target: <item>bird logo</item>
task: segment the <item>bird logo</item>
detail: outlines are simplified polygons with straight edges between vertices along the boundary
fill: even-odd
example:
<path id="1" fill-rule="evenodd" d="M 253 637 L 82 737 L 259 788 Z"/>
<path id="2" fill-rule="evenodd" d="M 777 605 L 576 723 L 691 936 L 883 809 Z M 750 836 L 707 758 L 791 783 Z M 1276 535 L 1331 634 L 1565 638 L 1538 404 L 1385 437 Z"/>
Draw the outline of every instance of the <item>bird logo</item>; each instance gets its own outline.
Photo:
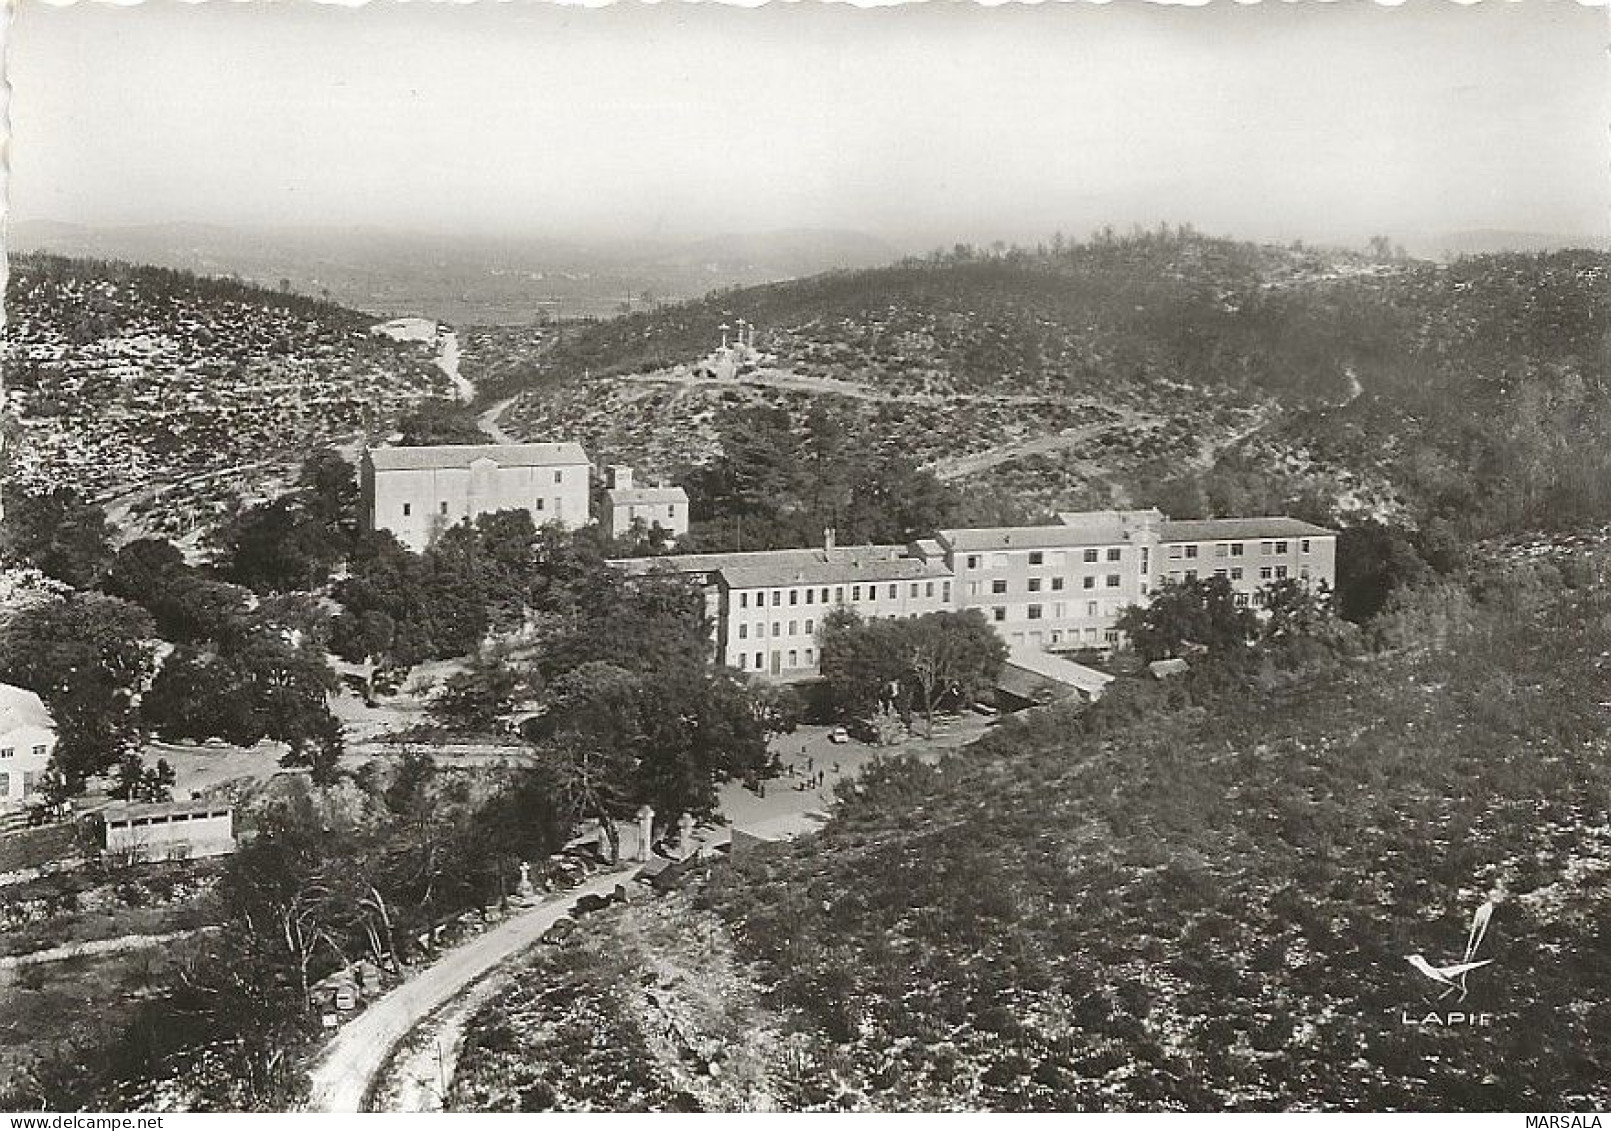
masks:
<path id="1" fill-rule="evenodd" d="M 1408 961 L 1413 968 L 1443 989 L 1436 999 L 1440 1001 L 1458 993 L 1457 1001 L 1463 1002 L 1468 994 L 1467 978 L 1470 972 L 1489 965 L 1493 959 L 1477 960 L 1476 956 L 1484 940 L 1495 906 L 1492 901 L 1486 901 L 1474 913 L 1463 958 L 1458 962 L 1440 966 L 1432 964 L 1420 952 L 1409 956 Z"/>

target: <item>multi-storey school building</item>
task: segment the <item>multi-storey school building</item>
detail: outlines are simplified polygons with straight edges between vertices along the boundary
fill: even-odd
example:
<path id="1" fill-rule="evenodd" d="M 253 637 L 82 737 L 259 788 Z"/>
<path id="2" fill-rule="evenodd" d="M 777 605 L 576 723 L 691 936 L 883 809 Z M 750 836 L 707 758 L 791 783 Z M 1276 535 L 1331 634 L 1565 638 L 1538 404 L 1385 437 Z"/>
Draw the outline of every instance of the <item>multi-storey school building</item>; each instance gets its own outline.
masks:
<path id="1" fill-rule="evenodd" d="M 979 608 L 1010 647 L 1062 651 L 1110 646 L 1118 642 L 1117 619 L 1126 606 L 1143 603 L 1164 583 L 1222 575 L 1246 604 L 1258 606 L 1264 586 L 1288 577 L 1317 585 L 1335 583 L 1335 533 L 1285 516 L 1174 522 L 1155 510 L 1064 513 L 1057 524 L 1029 527 L 952 529 L 908 545 L 836 546 L 830 530 L 822 548 L 638 558 L 619 563 L 634 573 L 666 568 L 699 577 L 706 589 L 717 661 L 739 670 L 786 679 L 810 678 L 818 673 L 818 632 L 824 614 L 841 605 L 867 618 L 916 616 L 944 609 Z"/>
<path id="2" fill-rule="evenodd" d="M 554 521 L 573 528 L 590 522 L 590 465 L 586 453 L 576 443 L 526 443 L 502 445 L 449 445 L 377 448 L 365 452 L 360 467 L 361 515 L 367 529 L 391 531 L 405 547 L 421 552 L 443 531 L 462 520 L 505 509 L 527 510 L 539 526 Z"/>

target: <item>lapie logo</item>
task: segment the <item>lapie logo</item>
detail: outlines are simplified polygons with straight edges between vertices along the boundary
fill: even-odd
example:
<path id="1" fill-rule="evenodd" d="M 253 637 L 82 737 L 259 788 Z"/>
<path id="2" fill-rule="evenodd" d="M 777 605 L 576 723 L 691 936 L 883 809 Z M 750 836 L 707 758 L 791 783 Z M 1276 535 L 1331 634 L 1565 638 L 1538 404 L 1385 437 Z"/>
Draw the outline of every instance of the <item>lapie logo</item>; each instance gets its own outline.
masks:
<path id="1" fill-rule="evenodd" d="M 1431 985 L 1425 986 L 1428 993 L 1434 993 L 1436 1003 L 1454 997 L 1454 1004 L 1464 1003 L 1470 991 L 1468 980 L 1471 974 L 1492 964 L 1493 959 L 1478 958 L 1495 908 L 1493 901 L 1486 901 L 1474 913 L 1463 954 L 1457 961 L 1435 964 L 1420 953 L 1411 954 L 1406 961 Z M 1413 1017 L 1406 1011 L 1401 1011 L 1401 1022 L 1414 1025 L 1487 1027 L 1493 1023 L 1492 1013 L 1477 1013 L 1452 1009 L 1443 1013 L 1434 1010 L 1421 1017 Z"/>

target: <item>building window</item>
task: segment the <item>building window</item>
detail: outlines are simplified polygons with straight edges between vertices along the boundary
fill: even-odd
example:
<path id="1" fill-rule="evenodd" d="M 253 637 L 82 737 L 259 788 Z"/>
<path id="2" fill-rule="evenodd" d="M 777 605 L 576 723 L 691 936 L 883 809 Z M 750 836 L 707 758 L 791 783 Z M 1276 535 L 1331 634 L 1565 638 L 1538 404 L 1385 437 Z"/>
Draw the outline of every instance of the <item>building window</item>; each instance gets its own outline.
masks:
<path id="1" fill-rule="evenodd" d="M 1300 540 L 1300 549 L 1302 554 L 1309 554 L 1311 551 L 1311 539 L 1305 538 Z"/>
<path id="2" fill-rule="evenodd" d="M 560 485 L 563 481 L 563 474 L 562 470 L 555 470 L 553 473 L 553 482 Z"/>
<path id="3" fill-rule="evenodd" d="M 978 568 L 979 562 L 979 557 L 976 555 L 968 555 L 966 558 L 966 568 L 970 569 L 974 569 Z"/>
<path id="4" fill-rule="evenodd" d="M 852 587 L 852 601 L 861 601 L 861 586 L 856 585 Z"/>
<path id="5" fill-rule="evenodd" d="M 1222 543 L 1217 543 L 1214 548 L 1214 557 L 1227 557 L 1229 552 L 1228 544 Z"/>
<path id="6" fill-rule="evenodd" d="M 934 596 L 934 583 L 930 581 L 925 583 L 925 596 L 931 598 Z"/>
<path id="7" fill-rule="evenodd" d="M 1268 541 L 1260 542 L 1260 552 L 1262 556 L 1270 556 L 1273 552 L 1273 543 Z"/>
<path id="8" fill-rule="evenodd" d="M 807 588 L 805 591 L 805 603 L 809 605 L 815 603 L 815 588 Z"/>
<path id="9" fill-rule="evenodd" d="M 1198 576 L 1198 571 L 1195 569 L 1189 569 L 1185 571 L 1185 580 L 1188 582 L 1192 582 L 1196 580 Z"/>
<path id="10" fill-rule="evenodd" d="M 1106 560 L 1109 562 L 1116 562 L 1122 560 L 1122 548 L 1116 547 L 1109 547 L 1106 552 Z"/>
<path id="11" fill-rule="evenodd" d="M 402 513 L 403 517 L 409 517 L 411 514 L 411 504 L 406 502 L 402 504 Z"/>
<path id="12" fill-rule="evenodd" d="M 1086 616 L 1093 617 L 1099 615 L 1099 604 L 1095 601 L 1088 601 L 1086 604 Z"/>
<path id="13" fill-rule="evenodd" d="M 1004 622 L 1007 618 L 1007 611 L 1005 607 L 1001 606 L 994 606 L 992 611 L 994 621 L 999 622 Z"/>
<path id="14" fill-rule="evenodd" d="M 788 621 L 788 634 L 791 636 L 797 635 L 798 631 L 798 621 L 794 620 Z"/>
<path id="15" fill-rule="evenodd" d="M 1031 551 L 1029 554 L 1029 565 L 1042 565 L 1044 562 L 1044 554 L 1040 551 Z"/>
<path id="16" fill-rule="evenodd" d="M 1106 587 L 1113 588 L 1119 587 L 1122 577 L 1118 574 L 1108 574 L 1106 577 Z"/>
<path id="17" fill-rule="evenodd" d="M 1168 546 L 1168 557 L 1171 559 L 1180 559 L 1183 555 L 1183 550 L 1181 546 L 1175 545 Z"/>
<path id="18" fill-rule="evenodd" d="M 1003 579 L 997 579 L 992 581 L 991 586 L 991 592 L 994 594 L 1004 594 L 1007 590 L 1007 582 Z"/>
<path id="19" fill-rule="evenodd" d="M 1236 607 L 1241 608 L 1247 607 L 1248 603 L 1247 593 L 1239 592 L 1234 595 L 1234 600 Z"/>
<path id="20" fill-rule="evenodd" d="M 1281 555 L 1288 554 L 1290 547 L 1289 541 L 1281 540 L 1275 543 L 1275 549 L 1277 554 Z"/>
<path id="21" fill-rule="evenodd" d="M 8 759 L 15 756 L 15 747 L 6 747 L 4 748 L 0 748 L 0 759 Z"/>
<path id="22" fill-rule="evenodd" d="M 1028 591 L 1033 592 L 1037 592 L 1041 591 L 1042 579 L 1038 577 L 1033 577 L 1028 579 L 1027 584 Z"/>
<path id="23" fill-rule="evenodd" d="M 910 597 L 915 598 L 919 596 L 919 585 L 916 583 L 910 583 Z"/>
<path id="24" fill-rule="evenodd" d="M 1240 542 L 1234 542 L 1230 544 L 1230 557 L 1242 557 L 1244 554 L 1244 544 Z"/>
<path id="25" fill-rule="evenodd" d="M 737 666 L 739 670 L 745 670 L 747 658 L 745 653 L 738 653 L 737 658 Z"/>
<path id="26" fill-rule="evenodd" d="M 743 609 L 748 607 L 748 594 L 743 592 L 739 593 L 739 607 Z"/>
<path id="27" fill-rule="evenodd" d="M 808 635 L 814 635 L 814 619 L 807 619 L 805 622 L 805 633 Z"/>
<path id="28" fill-rule="evenodd" d="M 1094 575 L 1087 575 L 1082 578 L 1082 587 L 1088 590 L 1096 588 L 1096 579 Z"/>
<path id="29" fill-rule="evenodd" d="M 441 515 L 448 515 L 448 501 L 441 501 L 439 505 Z"/>
<path id="30" fill-rule="evenodd" d="M 545 501 L 542 497 L 535 500 L 535 505 L 534 509 L 537 511 L 541 511 L 545 510 Z"/>
<path id="31" fill-rule="evenodd" d="M 1116 644 L 1119 639 L 1119 634 L 1117 630 L 1109 629 L 1104 632 L 1104 641 L 1110 644 Z"/>
<path id="32" fill-rule="evenodd" d="M 741 623 L 738 627 L 738 639 L 747 639 L 747 633 L 748 625 Z"/>
<path id="33" fill-rule="evenodd" d="M 36 758 L 43 758 L 47 756 L 47 746 L 42 745 L 35 745 L 32 749 L 33 756 Z"/>
<path id="34" fill-rule="evenodd" d="M 942 601 L 948 604 L 951 600 L 951 581 L 944 581 L 942 584 Z"/>
<path id="35" fill-rule="evenodd" d="M 1242 567 L 1232 567 L 1230 573 L 1231 580 L 1236 581 L 1242 580 L 1244 572 Z"/>
<path id="36" fill-rule="evenodd" d="M 1198 556 L 1198 551 L 1199 547 L 1195 544 L 1189 544 L 1184 547 L 1184 558 L 1188 560 L 1196 559 Z"/>
<path id="37" fill-rule="evenodd" d="M 1227 578 L 1227 570 L 1223 568 L 1216 568 L 1213 575 L 1217 578 Z"/>
<path id="38" fill-rule="evenodd" d="M 980 592 L 980 583 L 977 581 L 968 581 L 968 593 L 969 597 L 978 596 Z"/>
<path id="39" fill-rule="evenodd" d="M 1288 575 L 1288 567 L 1284 565 L 1275 566 L 1275 575 L 1276 579 L 1285 579 Z"/>
<path id="40" fill-rule="evenodd" d="M 829 603 L 829 590 L 826 586 L 821 589 L 821 603 L 825 604 Z"/>
<path id="41" fill-rule="evenodd" d="M 782 590 L 774 590 L 772 593 L 772 605 L 775 607 L 780 606 L 782 602 Z"/>
<path id="42" fill-rule="evenodd" d="M 888 586 L 888 598 L 892 600 L 896 599 L 898 587 L 895 583 Z"/>
<path id="43" fill-rule="evenodd" d="M 1309 580 L 1311 576 L 1310 567 L 1306 565 L 1300 567 L 1300 577 L 1304 580 Z"/>
<path id="44" fill-rule="evenodd" d="M 782 635 L 781 630 L 782 625 L 781 622 L 772 622 L 772 636 L 775 638 Z"/>
<path id="45" fill-rule="evenodd" d="M 797 650 L 791 649 L 788 653 L 788 666 L 793 668 L 798 666 L 798 654 Z"/>
<path id="46" fill-rule="evenodd" d="M 1032 604 L 1027 607 L 1027 618 L 1031 620 L 1041 619 L 1042 615 L 1042 606 L 1037 604 Z"/>
<path id="47" fill-rule="evenodd" d="M 1064 589 L 1065 583 L 1065 579 L 1059 575 L 1051 579 L 1051 589 L 1054 591 L 1060 591 Z"/>
<path id="48" fill-rule="evenodd" d="M 835 603 L 840 604 L 844 602 L 844 586 L 839 586 L 835 588 Z"/>
<path id="49" fill-rule="evenodd" d="M 764 667 L 763 653 L 757 651 L 754 655 L 754 666 L 758 671 Z"/>
<path id="50" fill-rule="evenodd" d="M 789 592 L 789 604 L 792 606 L 799 604 L 799 591 L 795 589 L 791 589 Z"/>
<path id="51" fill-rule="evenodd" d="M 1261 580 L 1269 581 L 1272 576 L 1272 568 L 1268 566 L 1260 567 L 1259 575 Z"/>
<path id="52" fill-rule="evenodd" d="M 1093 548 L 1083 550 L 1083 561 L 1087 563 L 1094 563 L 1099 560 L 1098 551 Z"/>

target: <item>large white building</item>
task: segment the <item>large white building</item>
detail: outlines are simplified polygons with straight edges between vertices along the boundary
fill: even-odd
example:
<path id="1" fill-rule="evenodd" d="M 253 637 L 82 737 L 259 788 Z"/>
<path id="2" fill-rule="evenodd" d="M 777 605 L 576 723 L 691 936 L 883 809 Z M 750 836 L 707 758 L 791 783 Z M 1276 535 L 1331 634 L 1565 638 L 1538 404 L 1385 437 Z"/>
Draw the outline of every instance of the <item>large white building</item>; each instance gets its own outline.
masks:
<path id="1" fill-rule="evenodd" d="M 421 552 L 443 531 L 465 519 L 492 512 L 513 509 L 528 511 L 538 526 L 554 521 L 573 528 L 589 523 L 590 462 L 584 450 L 576 443 L 526 443 L 503 445 L 450 445 L 376 448 L 365 452 L 360 466 L 361 514 L 367 529 L 390 531 L 408 548 Z"/>
<path id="2" fill-rule="evenodd" d="M 17 809 L 38 797 L 43 777 L 55 748 L 56 736 L 53 719 L 36 693 L 16 686 L 0 683 L 0 812 Z"/>
<path id="3" fill-rule="evenodd" d="M 1283 516 L 1174 522 L 1156 510 L 1069 513 L 1056 524 L 1028 527 L 952 529 L 905 546 L 836 546 L 830 533 L 822 548 L 629 559 L 619 564 L 636 574 L 666 568 L 698 577 L 705 586 L 718 662 L 740 670 L 789 680 L 817 675 L 822 616 L 839 606 L 856 610 L 864 618 L 916 616 L 944 609 L 980 609 L 1011 649 L 1055 652 L 1108 647 L 1119 642 L 1117 619 L 1127 606 L 1144 603 L 1164 583 L 1223 576 L 1244 604 L 1257 607 L 1264 587 L 1288 577 L 1311 584 L 1335 585 L 1335 533 Z"/>

